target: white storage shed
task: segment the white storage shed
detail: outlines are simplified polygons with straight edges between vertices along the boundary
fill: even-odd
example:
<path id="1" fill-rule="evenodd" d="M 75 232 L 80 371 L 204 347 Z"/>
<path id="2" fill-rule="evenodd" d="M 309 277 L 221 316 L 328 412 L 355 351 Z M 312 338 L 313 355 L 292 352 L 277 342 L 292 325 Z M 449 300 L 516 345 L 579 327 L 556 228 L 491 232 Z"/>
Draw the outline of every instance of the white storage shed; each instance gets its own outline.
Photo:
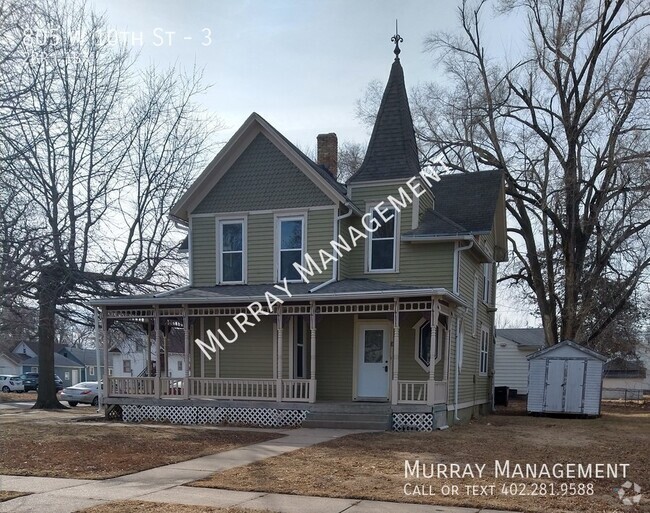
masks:
<path id="1" fill-rule="evenodd" d="M 527 407 L 529 413 L 554 413 L 600 415 L 600 408 L 603 374 L 603 367 L 606 357 L 571 341 L 564 341 L 556 345 L 538 351 L 528 356 L 529 371 L 528 376 L 528 400 Z"/>

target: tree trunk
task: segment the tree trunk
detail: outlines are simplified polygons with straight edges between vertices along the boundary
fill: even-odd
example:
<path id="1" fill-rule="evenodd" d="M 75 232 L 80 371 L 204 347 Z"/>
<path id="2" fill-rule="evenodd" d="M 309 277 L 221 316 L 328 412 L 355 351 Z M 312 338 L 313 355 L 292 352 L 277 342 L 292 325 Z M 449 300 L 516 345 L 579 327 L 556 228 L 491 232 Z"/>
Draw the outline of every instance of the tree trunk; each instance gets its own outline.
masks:
<path id="1" fill-rule="evenodd" d="M 38 282 L 39 324 L 38 328 L 39 348 L 39 372 L 38 397 L 33 409 L 65 409 L 66 407 L 59 402 L 56 395 L 54 364 L 54 352 L 56 307 L 59 293 L 64 285 L 64 276 L 53 266 L 45 266 L 42 270 Z"/>

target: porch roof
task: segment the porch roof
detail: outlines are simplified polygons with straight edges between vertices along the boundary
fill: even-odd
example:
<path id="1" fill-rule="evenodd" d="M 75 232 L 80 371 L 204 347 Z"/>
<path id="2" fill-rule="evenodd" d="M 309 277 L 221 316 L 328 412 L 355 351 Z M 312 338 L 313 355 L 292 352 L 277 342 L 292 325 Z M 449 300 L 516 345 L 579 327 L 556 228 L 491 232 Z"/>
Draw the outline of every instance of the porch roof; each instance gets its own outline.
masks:
<path id="1" fill-rule="evenodd" d="M 89 301 L 89 305 L 98 306 L 146 305 L 180 304 L 242 303 L 265 300 L 265 293 L 269 292 L 279 297 L 286 302 L 296 302 L 316 300 L 345 300 L 402 297 L 437 296 L 458 305 L 467 306 L 466 302 L 456 294 L 443 287 L 424 286 L 389 283 L 366 279 L 345 279 L 322 285 L 311 283 L 289 283 L 288 287 L 291 297 L 288 296 L 272 284 L 242 285 L 219 285 L 211 287 L 192 287 L 188 286 L 155 294 L 125 296 L 110 298 L 101 298 Z"/>

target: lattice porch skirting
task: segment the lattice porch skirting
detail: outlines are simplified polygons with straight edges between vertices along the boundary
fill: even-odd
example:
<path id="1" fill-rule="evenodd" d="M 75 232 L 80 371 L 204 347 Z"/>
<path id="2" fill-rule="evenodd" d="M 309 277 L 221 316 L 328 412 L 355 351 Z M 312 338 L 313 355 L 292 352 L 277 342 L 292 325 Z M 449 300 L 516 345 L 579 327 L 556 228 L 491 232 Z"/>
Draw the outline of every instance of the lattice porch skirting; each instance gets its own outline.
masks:
<path id="1" fill-rule="evenodd" d="M 158 421 L 164 421 L 179 424 L 237 424 L 261 427 L 299 427 L 306 418 L 306 410 L 279 409 L 269 408 L 240 408 L 218 407 L 190 406 L 127 405 L 122 405 L 122 417 L 125 422 Z"/>
<path id="2" fill-rule="evenodd" d="M 433 413 L 392 413 L 392 429 L 395 431 L 433 431 L 435 425 L 434 422 L 434 417 Z"/>

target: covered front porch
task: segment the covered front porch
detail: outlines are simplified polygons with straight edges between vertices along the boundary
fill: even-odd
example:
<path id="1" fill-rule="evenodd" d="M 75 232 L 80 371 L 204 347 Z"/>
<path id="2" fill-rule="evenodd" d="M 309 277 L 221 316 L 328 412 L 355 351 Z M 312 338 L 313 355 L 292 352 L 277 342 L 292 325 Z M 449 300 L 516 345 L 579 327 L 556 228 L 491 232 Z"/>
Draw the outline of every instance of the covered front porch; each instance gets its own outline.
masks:
<path id="1" fill-rule="evenodd" d="M 105 352 L 106 362 L 116 328 L 122 323 L 135 323 L 142 332 L 148 358 L 145 371 L 135 376 L 106 376 L 104 403 L 119 398 L 148 398 L 178 400 L 250 401 L 274 403 L 314 403 L 318 401 L 385 402 L 395 405 L 432 405 L 446 404 L 448 396 L 449 351 L 451 335 L 450 322 L 455 307 L 445 298 L 434 296 L 427 298 L 395 298 L 370 301 L 314 301 L 279 305 L 272 314 L 264 317 L 234 340 L 226 327 L 229 321 L 250 313 L 246 305 L 190 305 L 104 306 L 97 309 L 98 336 Z M 183 377 L 171 377 L 168 346 L 173 331 L 178 338 L 179 330 L 184 340 Z"/>

